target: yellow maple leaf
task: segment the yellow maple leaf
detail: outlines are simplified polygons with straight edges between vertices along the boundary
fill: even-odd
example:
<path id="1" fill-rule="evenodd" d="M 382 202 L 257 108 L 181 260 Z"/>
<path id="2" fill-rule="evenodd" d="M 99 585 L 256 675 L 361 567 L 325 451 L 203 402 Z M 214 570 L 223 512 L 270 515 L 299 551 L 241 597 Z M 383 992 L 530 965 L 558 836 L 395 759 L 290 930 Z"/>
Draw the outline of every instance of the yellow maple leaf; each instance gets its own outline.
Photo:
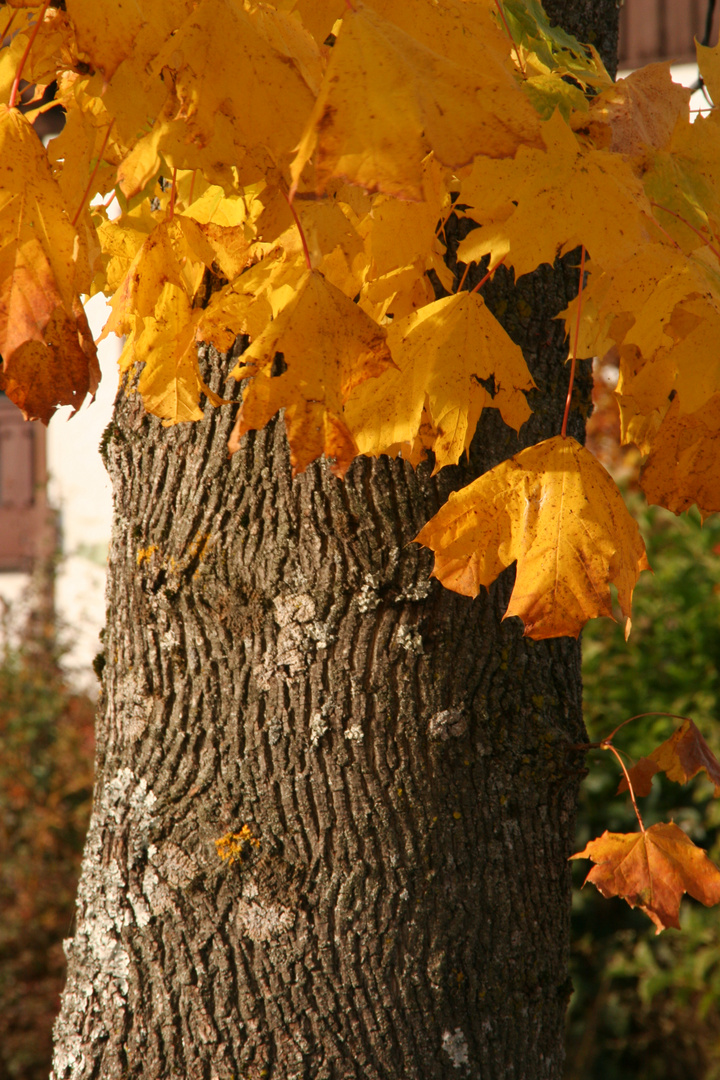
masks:
<path id="1" fill-rule="evenodd" d="M 441 56 L 369 8 L 361 6 L 345 14 L 319 94 L 291 168 L 294 193 L 305 165 L 315 155 L 314 189 L 321 194 L 334 176 L 366 188 L 418 201 L 423 198 L 422 161 L 432 149 L 439 163 L 455 168 L 469 163 L 477 153 L 497 158 L 513 154 L 521 143 L 539 143 L 539 120 L 500 58 L 488 48 L 481 66 L 470 69 Z"/>
<path id="2" fill-rule="evenodd" d="M 160 167 L 161 158 L 177 169 L 198 169 L 229 192 L 258 178 L 293 152 L 314 99 L 298 65 L 273 47 L 261 31 L 268 13 L 261 16 L 229 0 L 202 0 L 160 50 L 151 67 L 156 80 L 172 91 L 150 132 L 141 139 L 118 171 L 121 189 L 128 198 L 141 190 Z M 212 80 L 204 77 L 205 71 L 213 71 Z"/>
<path id="3" fill-rule="evenodd" d="M 166 281 L 155 301 L 152 315 L 143 319 L 141 328 L 133 339 L 131 361 L 143 365 L 138 383 L 138 391 L 148 412 L 163 419 L 166 425 L 202 419 L 203 412 L 199 405 L 200 394 L 205 393 L 214 405 L 222 404 L 221 399 L 206 386 L 200 374 L 195 336 L 195 324 L 200 312 L 193 314 L 186 290 Z"/>
<path id="4" fill-rule="evenodd" d="M 589 618 L 612 614 L 610 583 L 616 584 L 619 604 L 629 624 L 632 594 L 640 572 L 649 568 L 637 524 L 631 517 L 614 482 L 592 454 L 573 439 L 557 436 L 527 449 L 499 465 L 453 495 L 415 539 L 435 551 L 434 575 L 447 587 L 468 596 L 476 596 L 481 585 L 489 586 L 504 568 L 517 560 L 516 580 L 505 618 L 516 614 L 524 621 L 526 635 L 538 639 L 566 635 L 576 637 Z"/>
<path id="5" fill-rule="evenodd" d="M 381 372 L 392 363 L 383 330 L 316 271 L 308 271 L 298 284 L 295 297 L 245 352 L 232 374 L 236 378 L 253 377 L 245 390 L 231 446 L 235 449 L 244 432 L 263 427 L 283 406 L 294 475 L 323 453 L 334 460 L 333 471 L 342 476 L 358 451 L 342 416 L 344 403 L 355 385 Z M 286 370 L 273 376 L 273 364 L 279 352 Z"/>
<path id="6" fill-rule="evenodd" d="M 155 225 L 135 254 L 124 277 L 111 301 L 112 313 L 103 331 L 103 337 L 112 332 L 119 336 L 139 329 L 137 321 L 154 314 L 156 301 L 165 285 L 170 283 L 183 289 L 190 299 L 194 296 L 201 282 L 208 259 L 212 264 L 214 254 L 204 237 L 198 224 L 191 219 L 177 217 Z M 115 233 L 121 242 L 126 239 L 131 246 L 142 236 L 142 231 L 125 233 L 120 228 Z"/>
<path id="7" fill-rule="evenodd" d="M 498 407 L 506 423 L 518 430 L 531 413 L 523 392 L 535 386 L 522 354 L 476 294 L 462 292 L 430 304 L 404 319 L 394 320 L 388 330 L 388 344 L 396 366 L 358 387 L 346 404 L 345 416 L 359 448 L 364 454 L 396 453 L 400 444 L 413 444 L 424 421 L 435 432 L 430 442 L 425 434 L 425 445 L 433 449 L 436 459 L 434 472 L 457 461 L 470 444 L 483 407 Z M 494 379 L 494 395 L 482 384 Z"/>
<path id="8" fill-rule="evenodd" d="M 441 167 L 433 155 L 429 155 L 422 163 L 422 179 L 423 197 L 421 201 L 411 202 L 383 195 L 374 196 L 371 208 L 359 224 L 358 231 L 365 240 L 372 267 L 372 278 L 381 277 L 393 270 L 426 260 L 433 246 L 437 225 L 450 201 L 447 189 L 447 170 Z"/>
<path id="9" fill-rule="evenodd" d="M 78 46 L 90 60 L 94 68 L 102 73 L 108 82 L 121 62 L 133 53 L 135 44 L 148 17 L 143 15 L 140 5 L 136 3 L 127 3 L 116 6 L 99 5 L 92 0 L 67 0 L 66 9 L 75 29 Z M 153 8 L 161 8 L 163 5 L 148 5 L 151 15 Z"/>
<path id="10" fill-rule="evenodd" d="M 639 179 L 620 155 L 583 147 L 557 111 L 541 128 L 546 151 L 522 145 L 513 159 L 493 161 L 478 160 L 461 184 L 460 201 L 469 205 L 467 215 L 484 226 L 470 233 L 459 246 L 457 256 L 461 262 L 478 261 L 488 253 L 493 263 L 504 257 L 506 264 L 514 267 L 518 278 L 545 262 L 552 264 L 557 256 L 584 244 L 590 258 L 607 270 L 629 259 L 647 240 L 651 208 Z"/>
<path id="11" fill-rule="evenodd" d="M 89 289 L 89 271 L 86 255 L 66 212 L 62 196 L 51 173 L 44 148 L 25 116 L 0 104 L 0 353 L 3 358 L 0 387 L 23 411 L 27 418 L 40 418 L 46 423 L 59 405 L 70 404 L 78 408 L 87 394 L 95 393 L 100 376 L 95 347 L 78 294 Z"/>
<path id="12" fill-rule="evenodd" d="M 287 257 L 282 249 L 276 249 L 260 262 L 244 273 L 234 281 L 212 295 L 207 306 L 200 314 L 197 333 L 199 340 L 210 342 L 220 351 L 227 351 L 240 333 L 253 340 L 258 338 L 268 326 L 295 297 L 306 272 L 303 254 Z"/>
<path id="13" fill-rule="evenodd" d="M 654 203 L 653 212 L 663 231 L 661 235 L 664 240 L 669 236 L 687 252 L 694 251 L 717 237 L 720 224 L 720 125 L 714 112 L 708 117 L 697 116 L 691 123 L 689 115 L 675 123 L 669 145 L 646 155 L 642 165 L 642 181 L 647 195 Z"/>

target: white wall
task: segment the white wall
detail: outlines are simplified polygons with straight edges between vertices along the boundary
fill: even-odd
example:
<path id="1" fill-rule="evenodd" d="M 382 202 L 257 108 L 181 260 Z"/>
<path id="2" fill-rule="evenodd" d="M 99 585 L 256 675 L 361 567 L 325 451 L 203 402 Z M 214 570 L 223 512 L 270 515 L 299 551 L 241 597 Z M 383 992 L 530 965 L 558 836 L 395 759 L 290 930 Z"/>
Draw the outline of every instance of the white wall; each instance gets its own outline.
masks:
<path id="1" fill-rule="evenodd" d="M 100 439 L 110 419 L 118 382 L 117 363 L 120 347 L 118 339 L 112 334 L 98 348 L 102 377 L 94 402 L 85 403 L 73 417 L 69 406 L 58 411 L 48 426 L 47 450 L 49 481 L 48 492 L 50 504 L 60 511 L 60 535 L 62 556 L 56 583 L 56 602 L 60 621 L 61 639 L 68 649 L 64 662 L 75 683 L 91 690 L 95 687 L 91 661 L 100 650 L 98 635 L 105 621 L 105 588 L 107 556 L 111 525 L 112 503 L 111 485 L 99 453 Z M 96 296 L 87 303 L 86 309 L 93 334 L 97 338 L 109 314 L 104 297 Z"/>

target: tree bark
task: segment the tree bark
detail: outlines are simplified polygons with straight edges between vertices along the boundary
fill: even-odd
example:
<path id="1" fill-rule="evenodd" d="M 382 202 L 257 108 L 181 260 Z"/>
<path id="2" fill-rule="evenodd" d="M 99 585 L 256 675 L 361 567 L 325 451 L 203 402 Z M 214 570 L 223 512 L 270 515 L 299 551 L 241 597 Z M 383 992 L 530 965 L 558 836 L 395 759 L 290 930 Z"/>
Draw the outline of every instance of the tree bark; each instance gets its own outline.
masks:
<path id="1" fill-rule="evenodd" d="M 559 432 L 567 383 L 562 324 L 553 318 L 577 291 L 577 258 L 512 283 L 509 274 L 491 283 L 485 295 L 524 350 L 538 388 L 521 441 L 486 409 L 468 463 L 431 478 L 427 466 L 414 471 L 403 461 L 358 459 L 342 483 L 320 462 L 292 481 L 282 421 L 248 437 L 231 461 L 226 450 L 235 408 L 207 409 L 204 421 L 167 430 L 143 412 L 138 396 L 120 396 L 103 446 L 115 493 L 94 812 L 87 841 L 74 938 L 66 943 L 70 971 L 55 1034 L 54 1080 L 261 1080 L 477 1080 L 559 1080 L 562 1074 L 570 898 L 569 865 L 582 756 L 570 748 L 583 740 L 578 642 L 570 639 L 529 642 L 518 619 L 500 621 L 512 587 L 513 569 L 473 602 L 428 581 L 432 556 L 411 541 L 449 493 L 522 447 Z M 228 398 L 239 396 L 227 373 L 236 361 L 207 349 L 201 355 L 208 384 Z M 586 370 L 578 385 L 571 432 L 581 438 L 590 387 Z M 244 836 L 237 861 L 223 860 L 216 841 L 230 834 Z"/>

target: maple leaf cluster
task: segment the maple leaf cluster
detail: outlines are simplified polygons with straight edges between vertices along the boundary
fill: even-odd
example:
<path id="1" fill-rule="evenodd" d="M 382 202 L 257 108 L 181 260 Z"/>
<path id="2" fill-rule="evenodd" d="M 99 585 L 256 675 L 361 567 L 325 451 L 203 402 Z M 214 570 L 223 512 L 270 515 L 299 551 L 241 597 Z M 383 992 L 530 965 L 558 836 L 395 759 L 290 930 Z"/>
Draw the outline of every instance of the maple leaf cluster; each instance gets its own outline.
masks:
<path id="1" fill-rule="evenodd" d="M 95 351 L 79 297 L 104 292 L 113 309 L 104 331 L 125 337 L 120 362 L 150 412 L 169 424 L 201 418 L 201 398 L 224 404 L 202 381 L 196 350 L 202 340 L 225 352 L 240 334 L 250 343 L 231 374 L 246 381 L 230 448 L 282 409 L 295 473 L 323 454 L 340 477 L 358 454 L 402 456 L 415 465 L 432 453 L 436 472 L 467 452 L 483 408 L 494 408 L 517 431 L 531 414 L 526 394 L 535 386 L 524 358 L 476 292 L 459 291 L 444 261 L 443 222 L 453 212 L 476 224 L 459 246 L 458 260 L 504 262 L 518 277 L 578 246 L 587 260 L 587 281 L 565 314 L 575 356 L 617 350 L 620 360 L 619 402 L 624 440 L 636 442 L 646 457 L 642 483 L 649 498 L 679 512 L 695 501 L 703 514 L 720 508 L 720 370 L 715 343 L 720 332 L 720 253 L 717 242 L 720 127 L 714 114 L 691 121 L 687 91 L 672 83 L 667 65 L 654 65 L 614 84 L 595 51 L 550 25 L 537 0 L 448 0 L 441 5 L 403 0 L 166 0 L 109 10 L 87 0 L 68 0 L 63 9 L 9 0 L 0 63 L 0 386 L 27 416 L 47 421 L 59 404 L 79 405 L 100 379 Z M 612 482 L 592 455 L 564 434 L 524 451 L 454 496 L 418 537 L 436 553 L 434 574 L 447 586 L 472 596 L 514 560 L 519 573 L 507 615 L 519 615 L 533 638 L 578 634 L 588 618 L 611 613 L 611 582 L 629 626 L 632 591 L 646 560 L 642 541 Z M 16 105 L 19 74 L 39 94 L 52 79 L 67 117 L 63 133 L 45 149 Z M 700 48 L 701 73 L 710 92 L 720 88 L 720 52 Z M 449 295 L 436 300 L 430 271 Z M 117 198 L 122 212 L 112 219 L 107 208 Z"/>
<path id="2" fill-rule="evenodd" d="M 652 65 L 614 84 L 595 51 L 549 24 L 538 0 L 153 0 L 140 6 L 69 0 L 62 7 L 7 0 L 0 26 L 0 387 L 29 417 L 47 421 L 60 404 L 78 405 L 98 387 L 99 367 L 80 297 L 103 292 L 113 308 L 104 332 L 125 337 L 119 366 L 150 412 L 169 425 L 201 418 L 201 398 L 224 404 L 202 381 L 196 354 L 201 341 L 226 353 L 241 334 L 250 342 L 231 374 L 246 382 L 229 450 L 283 409 L 294 473 L 324 454 L 341 477 L 358 454 L 402 456 L 415 466 L 432 453 L 436 472 L 467 452 L 483 409 L 494 408 L 515 431 L 528 419 L 533 378 L 521 353 L 475 291 L 463 291 L 445 264 L 444 222 L 453 212 L 475 224 L 456 251 L 460 262 L 503 263 L 519 277 L 580 247 L 578 299 L 564 311 L 572 358 L 617 352 L 622 439 L 637 445 L 645 459 L 641 482 L 648 499 L 679 512 L 696 503 L 703 515 L 720 509 L 720 123 L 714 111 L 691 122 L 688 92 L 672 82 L 668 65 Z M 417 539 L 435 551 L 435 575 L 449 588 L 473 597 L 515 561 L 518 575 L 506 615 L 520 616 L 530 637 L 577 636 L 588 618 L 611 614 L 611 582 L 628 625 L 633 589 L 647 561 L 639 532 L 611 478 L 593 456 L 564 432 L 505 461 L 450 498 Z M 706 903 L 720 901 L 720 873 L 674 824 L 642 826 L 638 835 L 604 834 L 581 854 L 597 864 L 588 876 L 605 895 L 620 895 L 645 910 L 659 928 L 674 926 L 684 890 Z M 695 731 L 687 727 L 627 775 L 633 801 L 659 769 L 683 780 L 705 767 L 719 788 L 720 769 Z M 53 81 L 66 118 L 63 132 L 44 149 L 31 126 Z M 698 48 L 701 75 L 713 100 L 720 100 L 720 48 Z M 22 115 L 17 107 L 20 76 L 36 93 Z M 436 300 L 431 271 L 448 295 Z"/>
<path id="3" fill-rule="evenodd" d="M 720 903 L 720 871 L 675 823 L 659 823 L 645 828 L 634 797 L 649 795 L 654 775 L 661 772 L 674 782 L 685 783 L 703 770 L 714 785 L 715 796 L 720 795 L 720 765 L 692 719 L 684 718 L 682 724 L 667 741 L 629 770 L 623 766 L 624 777 L 617 792 L 630 791 L 640 827 L 638 833 L 624 834 L 605 832 L 600 838 L 590 841 L 584 850 L 573 855 L 572 859 L 589 858 L 596 864 L 587 877 L 605 897 L 621 896 L 633 907 L 638 906 L 652 920 L 658 933 L 669 927 L 680 928 L 679 909 L 682 897 L 686 892 L 708 907 Z M 620 759 L 613 745 L 614 732 L 598 746 L 611 751 Z"/>

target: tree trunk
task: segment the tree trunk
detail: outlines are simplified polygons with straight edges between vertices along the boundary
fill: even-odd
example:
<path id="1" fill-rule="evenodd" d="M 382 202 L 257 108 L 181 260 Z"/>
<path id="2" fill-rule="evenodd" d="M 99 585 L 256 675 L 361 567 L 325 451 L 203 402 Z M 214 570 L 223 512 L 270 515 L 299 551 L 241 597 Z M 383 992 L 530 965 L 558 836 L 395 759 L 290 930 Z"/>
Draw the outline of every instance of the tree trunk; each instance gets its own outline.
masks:
<path id="1" fill-rule="evenodd" d="M 512 585 L 512 569 L 473 602 L 428 581 L 432 557 L 411 540 L 450 492 L 522 447 L 559 432 L 567 381 L 562 324 L 553 319 L 577 290 L 577 258 L 510 284 L 509 277 L 492 282 L 485 295 L 524 350 L 539 389 L 521 441 L 486 409 L 468 463 L 431 478 L 425 466 L 415 472 L 403 461 L 358 459 L 342 483 L 320 462 L 292 481 L 282 421 L 248 437 L 231 461 L 225 449 L 235 410 L 207 408 L 204 421 L 167 430 L 144 413 L 138 396 L 120 397 L 104 448 L 115 494 L 95 803 L 86 849 L 74 939 L 66 943 L 70 974 L 56 1028 L 55 1080 L 261 1080 L 507 1080 L 559 1080 L 562 1073 L 570 898 L 568 866 L 582 756 L 569 748 L 583 739 L 578 642 L 566 638 L 537 643 L 524 639 L 519 619 L 501 620 Z M 239 392 L 227 375 L 235 360 L 206 350 L 203 361 L 208 383 L 227 398 Z M 582 405 L 588 401 L 587 370 L 578 385 L 573 434 L 582 438 Z"/>

